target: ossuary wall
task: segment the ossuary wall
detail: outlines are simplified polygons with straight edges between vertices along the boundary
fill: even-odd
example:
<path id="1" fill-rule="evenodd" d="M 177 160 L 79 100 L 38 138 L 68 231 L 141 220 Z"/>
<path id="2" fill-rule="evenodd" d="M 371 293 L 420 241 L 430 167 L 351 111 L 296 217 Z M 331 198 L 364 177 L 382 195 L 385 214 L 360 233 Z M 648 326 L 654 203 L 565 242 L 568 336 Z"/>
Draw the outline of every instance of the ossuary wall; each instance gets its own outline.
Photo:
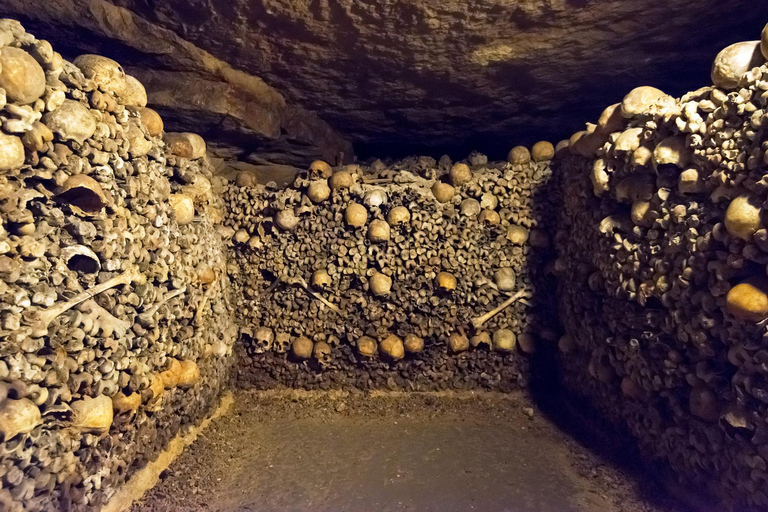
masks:
<path id="1" fill-rule="evenodd" d="M 506 162 L 492 162 L 477 152 L 462 162 L 426 157 L 333 168 L 318 160 L 284 189 L 244 171 L 229 181 L 213 173 L 203 139 L 191 133 L 164 133 L 161 116 L 146 107 L 145 89 L 113 60 L 86 54 L 69 63 L 13 20 L 0 20 L 0 476 L 0 508 L 15 510 L 97 510 L 175 435 L 209 414 L 232 375 L 241 387 L 341 388 L 411 390 L 525 388 L 534 374 L 536 352 L 556 344 L 566 387 L 593 402 L 605 417 L 630 429 L 648 458 L 670 468 L 681 482 L 712 491 L 734 509 L 767 504 L 768 443 L 765 333 L 768 310 L 767 147 L 768 69 L 758 41 L 734 45 L 719 55 L 712 73 L 714 84 L 676 99 L 648 86 L 636 89 L 568 142 L 513 148 Z"/>
<path id="2" fill-rule="evenodd" d="M 226 269 L 226 247 L 216 228 L 223 214 L 215 190 L 220 184 L 205 160 L 205 141 L 192 134 L 163 134 L 162 118 L 146 107 L 145 89 L 115 62 L 95 55 L 80 56 L 72 63 L 63 60 L 46 41 L 36 39 L 14 20 L 0 20 L 0 479 L 0 510 L 99 510 L 125 480 L 159 453 L 170 439 L 211 412 L 229 379 L 235 335 Z"/>
<path id="3" fill-rule="evenodd" d="M 711 492 L 723 500 L 717 509 L 767 505 L 768 414 L 766 331 L 768 312 L 768 234 L 764 207 L 768 198 L 766 147 L 768 71 L 758 40 L 727 47 L 717 58 L 712 71 L 713 84 L 675 100 L 653 87 L 639 87 L 604 112 L 597 124 L 575 135 L 554 161 L 554 170 L 561 175 L 564 193 L 557 238 L 560 313 L 566 334 L 558 342 L 564 380 L 572 390 L 590 399 L 606 417 L 628 427 L 649 459 L 673 470 L 669 475 L 699 492 Z M 768 37 L 764 34 L 763 48 L 768 51 Z"/>
<path id="4" fill-rule="evenodd" d="M 240 383 L 261 388 L 278 385 L 322 389 L 344 387 L 420 390 L 471 388 L 512 389 L 525 386 L 529 377 L 529 359 L 540 339 L 556 339 L 556 312 L 549 292 L 555 285 L 545 263 L 553 259 L 551 242 L 556 201 L 549 162 L 555 151 L 552 145 L 543 141 L 530 151 L 522 146 L 511 150 L 508 162 L 489 163 L 483 155 L 473 153 L 466 163 L 420 157 L 385 164 L 379 160 L 368 166 L 352 165 L 334 169 L 319 161 L 285 190 L 259 184 L 245 171 L 225 191 L 232 248 L 231 274 L 237 299 L 236 311 L 242 339 L 238 375 Z"/>

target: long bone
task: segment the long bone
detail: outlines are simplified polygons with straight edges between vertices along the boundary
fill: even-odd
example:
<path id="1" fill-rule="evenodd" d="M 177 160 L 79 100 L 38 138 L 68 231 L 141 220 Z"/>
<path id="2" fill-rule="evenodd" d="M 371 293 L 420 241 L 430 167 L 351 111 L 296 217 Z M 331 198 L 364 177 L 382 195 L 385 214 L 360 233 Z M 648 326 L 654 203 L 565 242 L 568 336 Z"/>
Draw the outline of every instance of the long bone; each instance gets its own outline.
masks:
<path id="1" fill-rule="evenodd" d="M 111 279 L 79 293 L 72 298 L 66 301 L 62 301 L 40 312 L 38 320 L 32 327 L 32 337 L 42 337 L 48 335 L 48 326 L 54 319 L 70 309 L 89 299 L 93 298 L 97 295 L 116 286 L 125 285 L 135 281 L 139 281 L 144 277 L 136 266 Z"/>
<path id="2" fill-rule="evenodd" d="M 170 300 L 180 295 L 185 292 L 187 287 L 186 285 L 173 291 L 168 293 L 157 303 L 138 315 L 141 320 L 147 322 L 155 315 L 160 308 Z"/>
<path id="3" fill-rule="evenodd" d="M 472 320 L 471 322 L 474 328 L 478 329 L 497 314 L 504 310 L 512 304 L 520 299 L 527 298 L 531 296 L 530 292 L 521 289 L 497 307 L 487 313 Z"/>
<path id="4" fill-rule="evenodd" d="M 311 290 L 305 281 L 302 278 L 298 277 L 289 281 L 289 284 L 295 284 L 300 286 L 312 297 L 317 299 L 325 305 L 330 309 L 335 312 L 341 317 L 346 318 L 346 314 L 344 314 L 342 310 L 336 306 L 320 295 Z"/>
<path id="5" fill-rule="evenodd" d="M 219 280 L 219 275 L 217 272 L 216 278 L 209 286 L 207 290 L 205 291 L 195 314 L 194 321 L 195 325 L 199 325 L 202 320 L 207 303 L 214 291 Z"/>

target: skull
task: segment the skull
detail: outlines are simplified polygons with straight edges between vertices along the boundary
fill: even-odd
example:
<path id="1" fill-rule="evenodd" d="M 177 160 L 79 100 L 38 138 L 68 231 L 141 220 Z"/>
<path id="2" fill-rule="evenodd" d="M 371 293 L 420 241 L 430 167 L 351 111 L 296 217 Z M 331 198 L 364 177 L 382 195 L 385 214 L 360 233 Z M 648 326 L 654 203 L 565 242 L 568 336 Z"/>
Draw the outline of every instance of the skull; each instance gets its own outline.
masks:
<path id="1" fill-rule="evenodd" d="M 308 171 L 308 177 L 311 179 L 329 178 L 333 173 L 332 169 L 329 164 L 320 160 L 312 162 Z"/>
<path id="2" fill-rule="evenodd" d="M 331 346 L 327 343 L 323 341 L 319 341 L 314 344 L 313 352 L 313 356 L 317 361 L 321 368 L 327 368 L 330 364 L 332 360 L 331 351 Z"/>
<path id="3" fill-rule="evenodd" d="M 255 347 L 254 351 L 259 354 L 264 353 L 271 350 L 273 345 L 275 338 L 274 334 L 271 328 L 261 326 L 256 332 L 254 336 L 255 342 Z"/>
<path id="4" fill-rule="evenodd" d="M 321 291 L 326 289 L 330 286 L 331 282 L 331 277 L 326 269 L 319 269 L 313 273 L 311 279 L 311 283 L 314 288 Z"/>
<path id="5" fill-rule="evenodd" d="M 388 200 L 387 195 L 385 191 L 381 189 L 373 189 L 366 194 L 364 200 L 366 204 L 370 207 L 377 207 L 382 205 L 387 204 Z"/>
<path id="6" fill-rule="evenodd" d="M 282 332 L 278 332 L 274 338 L 273 349 L 278 353 L 284 354 L 288 352 L 291 346 L 290 334 Z"/>

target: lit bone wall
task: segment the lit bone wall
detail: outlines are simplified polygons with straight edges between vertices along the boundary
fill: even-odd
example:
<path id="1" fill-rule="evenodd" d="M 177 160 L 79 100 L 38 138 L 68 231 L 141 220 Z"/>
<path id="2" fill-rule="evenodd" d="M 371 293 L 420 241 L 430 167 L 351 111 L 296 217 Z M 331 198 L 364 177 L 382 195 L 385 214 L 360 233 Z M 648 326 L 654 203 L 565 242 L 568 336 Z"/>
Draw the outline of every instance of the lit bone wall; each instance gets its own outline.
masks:
<path id="1" fill-rule="evenodd" d="M 216 229 L 222 210 L 214 189 L 220 186 L 205 158 L 205 141 L 193 134 L 163 134 L 162 118 L 146 107 L 145 89 L 113 60 L 93 55 L 79 56 L 73 64 L 62 60 L 48 42 L 36 39 L 14 20 L 0 20 L 0 371 L 0 510 L 100 510 L 125 480 L 165 448 L 169 440 L 210 413 L 229 379 L 236 329 L 233 324 L 226 267 L 226 247 Z"/>
<path id="2" fill-rule="evenodd" d="M 557 210 L 549 163 L 554 151 L 551 144 L 541 142 L 530 151 L 522 146 L 510 151 L 509 162 L 489 163 L 483 155 L 473 153 L 467 162 L 451 163 L 449 159 L 411 158 L 388 165 L 378 161 L 369 166 L 352 165 L 334 169 L 318 161 L 287 190 L 258 184 L 245 172 L 224 192 L 229 214 L 225 222 L 232 232 L 232 277 L 238 298 L 237 311 L 243 342 L 238 375 L 241 383 L 261 388 L 278 385 L 326 389 L 346 386 L 414 390 L 474 388 L 511 389 L 525 386 L 529 376 L 529 359 L 542 339 L 556 339 L 557 319 L 548 290 L 554 287 L 553 277 L 547 274 L 546 263 L 552 259 L 550 235 Z"/>

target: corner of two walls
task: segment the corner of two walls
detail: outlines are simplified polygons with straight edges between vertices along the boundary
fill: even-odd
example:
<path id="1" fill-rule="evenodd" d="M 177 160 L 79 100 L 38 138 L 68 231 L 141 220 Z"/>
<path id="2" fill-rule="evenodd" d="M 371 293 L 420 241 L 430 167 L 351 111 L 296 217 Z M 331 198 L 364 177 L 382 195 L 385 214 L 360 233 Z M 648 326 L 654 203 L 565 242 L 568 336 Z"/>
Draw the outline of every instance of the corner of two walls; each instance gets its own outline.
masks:
<path id="1" fill-rule="evenodd" d="M 318 162 L 285 189 L 257 183 L 249 171 L 228 182 L 213 173 L 200 136 L 163 133 L 162 119 L 145 106 L 144 89 L 106 58 L 82 59 L 74 67 L 9 19 L 0 22 L 0 61 L 4 69 L 25 68 L 23 81 L 3 76 L 6 99 L 0 137 L 0 308 L 0 477 L 0 505 L 11 510 L 99 509 L 134 472 L 159 453 L 173 437 L 211 412 L 234 370 L 239 384 L 256 387 L 435 389 L 510 389 L 527 386 L 535 351 L 556 345 L 563 380 L 570 390 L 590 400 L 604 416 L 630 429 L 648 458 L 672 469 L 681 482 L 708 489 L 737 507 L 765 504 L 766 460 L 765 321 L 768 316 L 768 233 L 763 225 L 767 67 L 757 67 L 739 80 L 696 91 L 676 100 L 653 88 L 639 88 L 556 151 L 514 149 L 508 162 L 492 163 L 475 154 L 464 165 L 425 157 L 334 170 Z M 233 370 L 234 349 L 241 363 Z"/>
<path id="2" fill-rule="evenodd" d="M 145 88 L 111 59 L 88 54 L 68 63 L 45 41 L 36 39 L 14 20 L 1 20 L 0 81 L 7 101 L 0 117 L 0 218 L 0 292 L 3 296 L 0 367 L 0 471 L 3 481 L 0 504 L 10 510 L 98 510 L 129 478 L 166 448 L 170 440 L 211 413 L 233 370 L 233 345 L 241 326 L 244 339 L 239 379 L 261 387 L 281 384 L 317 388 L 348 386 L 413 389 L 488 388 L 510 389 L 526 385 L 528 373 L 525 353 L 535 350 L 534 333 L 552 332 L 549 320 L 528 313 L 548 305 L 533 289 L 547 276 L 533 263 L 552 251 L 548 229 L 555 211 L 538 190 L 549 182 L 552 145 L 534 159 L 518 147 L 514 162 L 494 166 L 478 155 L 467 166 L 412 158 L 394 166 L 348 167 L 335 171 L 318 163 L 286 189 L 257 185 L 246 171 L 232 184 L 213 173 L 202 137 L 188 133 L 164 133 L 163 119 L 148 107 Z M 344 218 L 353 202 L 363 220 Z M 312 280 L 323 269 L 329 282 Z"/>

